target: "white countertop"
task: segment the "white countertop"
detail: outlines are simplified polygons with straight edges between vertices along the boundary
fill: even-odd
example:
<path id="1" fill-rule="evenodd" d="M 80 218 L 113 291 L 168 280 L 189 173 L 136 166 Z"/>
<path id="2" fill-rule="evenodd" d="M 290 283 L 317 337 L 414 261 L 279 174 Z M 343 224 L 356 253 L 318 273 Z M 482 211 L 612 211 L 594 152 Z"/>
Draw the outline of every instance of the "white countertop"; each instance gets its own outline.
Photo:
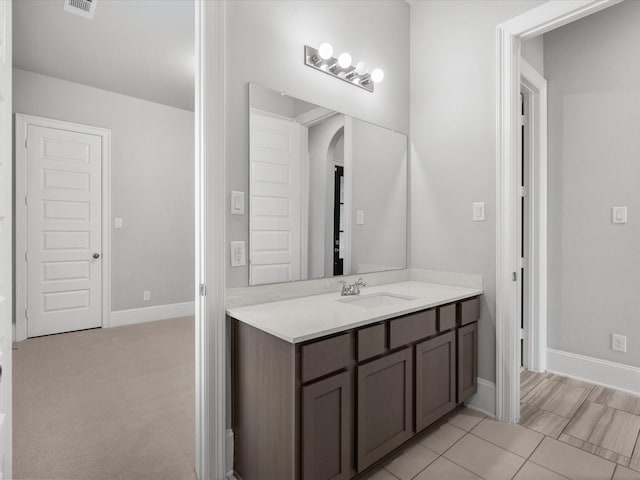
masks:
<path id="1" fill-rule="evenodd" d="M 371 287 L 361 288 L 361 297 L 380 292 L 416 298 L 401 303 L 373 308 L 366 308 L 335 300 L 351 298 L 341 296 L 339 292 L 247 306 L 231 308 L 226 311 L 229 316 L 291 343 L 299 343 L 397 316 L 483 294 L 482 289 L 469 288 L 415 281 L 409 281 Z"/>

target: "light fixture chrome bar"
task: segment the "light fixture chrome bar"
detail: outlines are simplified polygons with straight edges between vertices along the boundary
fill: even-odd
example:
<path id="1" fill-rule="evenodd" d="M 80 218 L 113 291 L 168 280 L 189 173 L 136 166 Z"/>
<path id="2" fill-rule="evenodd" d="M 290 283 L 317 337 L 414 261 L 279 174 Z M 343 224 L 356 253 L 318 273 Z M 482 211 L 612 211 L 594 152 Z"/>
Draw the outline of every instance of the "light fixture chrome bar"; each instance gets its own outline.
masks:
<path id="1" fill-rule="evenodd" d="M 374 92 L 374 82 L 371 81 L 369 74 L 358 75 L 355 71 L 355 67 L 351 66 L 345 68 L 339 67 L 337 58 L 333 57 L 325 60 L 320 57 L 318 50 L 310 46 L 305 46 L 304 52 L 305 54 L 305 64 L 310 67 L 325 73 L 331 76 L 363 89 L 372 93 Z"/>

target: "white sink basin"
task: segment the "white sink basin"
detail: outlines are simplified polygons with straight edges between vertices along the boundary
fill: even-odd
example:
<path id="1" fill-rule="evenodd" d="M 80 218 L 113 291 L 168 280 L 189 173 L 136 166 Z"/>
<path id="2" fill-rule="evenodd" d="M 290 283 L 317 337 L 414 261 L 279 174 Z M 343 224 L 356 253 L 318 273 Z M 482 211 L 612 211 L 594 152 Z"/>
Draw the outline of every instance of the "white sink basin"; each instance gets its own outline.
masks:
<path id="1" fill-rule="evenodd" d="M 412 297 L 382 292 L 366 295 L 351 296 L 338 299 L 337 301 L 353 305 L 358 307 L 371 308 L 378 308 L 397 304 L 416 299 L 416 297 Z"/>

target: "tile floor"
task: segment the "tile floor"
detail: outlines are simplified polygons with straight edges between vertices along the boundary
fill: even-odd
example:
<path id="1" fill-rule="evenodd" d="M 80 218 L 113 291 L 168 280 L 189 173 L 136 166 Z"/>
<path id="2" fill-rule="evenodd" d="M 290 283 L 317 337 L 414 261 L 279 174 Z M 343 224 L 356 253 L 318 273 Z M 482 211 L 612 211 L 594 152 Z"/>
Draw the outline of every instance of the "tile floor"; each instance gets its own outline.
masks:
<path id="1" fill-rule="evenodd" d="M 519 425 L 501 423 L 471 409 L 464 409 L 372 475 L 369 480 L 567 480 L 640 480 L 640 397 L 548 373 L 538 374 L 524 371 L 521 377 L 521 421 Z"/>

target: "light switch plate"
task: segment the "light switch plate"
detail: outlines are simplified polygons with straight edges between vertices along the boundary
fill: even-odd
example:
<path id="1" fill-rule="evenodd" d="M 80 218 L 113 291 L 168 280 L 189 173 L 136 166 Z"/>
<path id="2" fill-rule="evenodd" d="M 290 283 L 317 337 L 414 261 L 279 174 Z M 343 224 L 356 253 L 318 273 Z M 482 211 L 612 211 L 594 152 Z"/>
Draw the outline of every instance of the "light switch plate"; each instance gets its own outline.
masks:
<path id="1" fill-rule="evenodd" d="M 473 221 L 485 221 L 485 202 L 476 202 L 472 204 L 473 211 L 473 215 L 472 217 Z"/>
<path id="2" fill-rule="evenodd" d="M 236 241 L 230 242 L 231 258 L 231 266 L 233 267 L 246 265 L 245 245 L 245 241 Z"/>
<path id="3" fill-rule="evenodd" d="M 244 192 L 232 191 L 231 194 L 231 215 L 243 215 L 245 212 L 245 199 Z"/>
<path id="4" fill-rule="evenodd" d="M 363 225 L 364 223 L 364 211 L 360 210 L 356 211 L 356 224 L 359 225 Z"/>
<path id="5" fill-rule="evenodd" d="M 612 208 L 612 222 L 615 224 L 627 224 L 627 206 L 617 206 Z"/>
<path id="6" fill-rule="evenodd" d="M 121 218 L 115 218 L 114 221 L 114 227 L 117 229 L 119 229 L 123 227 L 123 219 Z"/>

